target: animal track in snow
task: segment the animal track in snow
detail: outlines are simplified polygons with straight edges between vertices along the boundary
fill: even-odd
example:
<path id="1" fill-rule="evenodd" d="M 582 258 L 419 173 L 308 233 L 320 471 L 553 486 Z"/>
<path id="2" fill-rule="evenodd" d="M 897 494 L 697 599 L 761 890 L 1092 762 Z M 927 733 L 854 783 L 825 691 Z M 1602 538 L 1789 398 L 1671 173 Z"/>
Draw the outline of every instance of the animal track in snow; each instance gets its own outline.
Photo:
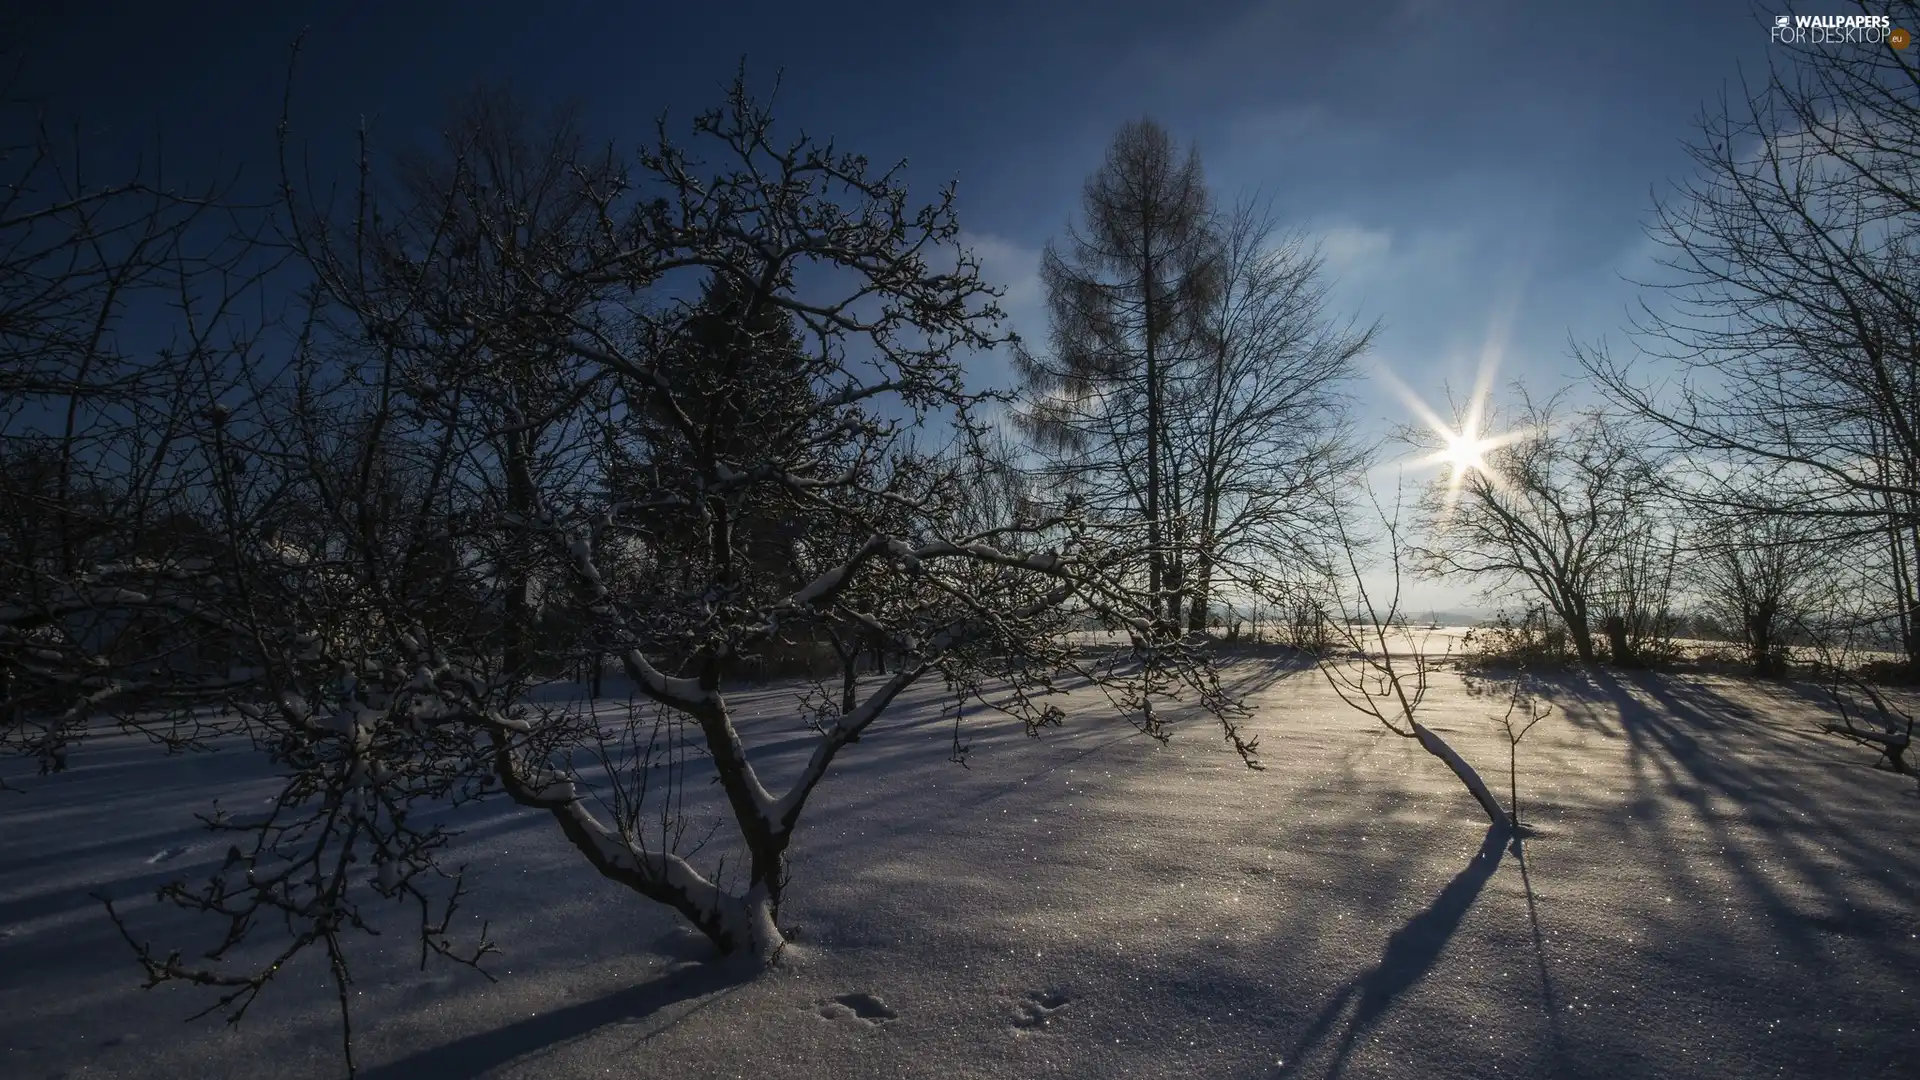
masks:
<path id="1" fill-rule="evenodd" d="M 1031 991 L 1014 1005 L 1014 1017 L 1012 1024 L 1016 1029 L 1033 1030 L 1046 1027 L 1058 1013 L 1065 1009 L 1070 1002 L 1066 992 L 1059 990 Z"/>
<path id="2" fill-rule="evenodd" d="M 899 1014 L 876 996 L 867 992 L 853 992 L 817 1002 L 817 1013 L 825 1020 L 848 1020 L 869 1026 L 877 1026 L 897 1019 Z"/>

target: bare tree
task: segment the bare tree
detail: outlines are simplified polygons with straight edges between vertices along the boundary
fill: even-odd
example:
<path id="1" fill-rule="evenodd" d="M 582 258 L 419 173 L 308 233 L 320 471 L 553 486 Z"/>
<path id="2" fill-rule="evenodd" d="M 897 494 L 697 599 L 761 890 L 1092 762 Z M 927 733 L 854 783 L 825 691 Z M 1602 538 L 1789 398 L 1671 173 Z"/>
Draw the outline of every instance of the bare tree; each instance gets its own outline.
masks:
<path id="1" fill-rule="evenodd" d="M 1412 549 L 1419 570 L 1436 575 L 1468 575 L 1492 592 L 1519 583 L 1534 592 L 1565 625 L 1581 662 L 1597 660 L 1593 631 L 1624 550 L 1633 541 L 1656 488 L 1655 475 L 1633 441 L 1603 415 L 1589 411 L 1562 425 L 1554 401 L 1536 404 L 1522 391 L 1511 440 L 1486 450 L 1478 463 L 1457 465 L 1455 474 L 1431 484 L 1420 502 L 1422 542 Z"/>
<path id="2" fill-rule="evenodd" d="M 1281 233 L 1264 208 L 1244 202 L 1215 224 L 1215 284 L 1196 311 L 1198 352 L 1178 369 L 1170 442 L 1172 458 L 1189 478 L 1178 515 L 1189 535 L 1173 554 L 1192 565 L 1181 577 L 1188 594 L 1188 631 L 1205 632 L 1210 602 L 1223 585 L 1250 595 L 1272 590 L 1275 581 L 1303 582 L 1323 578 L 1332 562 L 1330 511 L 1336 489 L 1354 477 L 1364 455 L 1349 433 L 1342 389 L 1377 328 L 1335 321 L 1329 316 L 1320 255 L 1297 233 Z"/>
<path id="3" fill-rule="evenodd" d="M 477 965 L 492 946 L 446 933 L 466 886 L 442 857 L 449 834 L 420 824 L 419 806 L 499 795 L 541 813 L 600 875 L 675 909 L 723 950 L 773 962 L 787 941 L 778 921 L 789 849 L 809 799 L 851 743 L 924 679 L 1037 731 L 1065 717 L 1047 695 L 1063 677 L 1101 693 L 1142 732 L 1167 739 L 1176 697 L 1220 720 L 1224 737 L 1252 765 L 1256 749 L 1203 657 L 1140 600 L 1135 572 L 1161 539 L 1109 526 L 1069 499 L 981 517 L 983 396 L 962 388 L 960 355 L 1000 343 L 993 292 L 957 239 L 950 189 L 926 206 L 912 205 L 898 173 L 802 138 L 779 142 L 771 117 L 737 81 L 725 105 L 694 120 L 694 151 L 661 134 L 630 163 L 586 147 L 566 123 L 516 132 L 510 110 L 484 103 L 455 124 L 444 153 L 388 186 L 366 157 L 353 210 L 337 221 L 288 194 L 283 223 L 309 302 L 290 337 L 295 358 L 244 394 L 208 404 L 192 443 L 209 552 L 179 575 L 179 604 L 222 632 L 250 673 L 242 686 L 199 690 L 198 701 L 231 709 L 289 779 L 269 813 L 215 817 L 239 842 L 214 881 L 169 885 L 166 900 L 225 919 L 226 932 L 202 964 L 148 946 L 122 921 L 152 982 L 183 980 L 220 989 L 216 1006 L 236 1019 L 289 961 L 309 948 L 323 951 L 347 1017 L 350 933 L 371 926 L 368 902 L 397 899 L 417 906 L 423 954 Z M 733 690 L 757 650 L 863 626 L 899 658 L 892 673 L 793 723 L 817 727 L 810 751 L 779 783 L 737 718 Z M 618 658 L 641 703 L 622 717 L 534 697 L 543 670 L 602 653 Z M 268 966 L 251 966 L 233 950 L 274 925 L 293 934 Z M 918 424 L 945 425 L 960 449 L 928 456 L 907 438 Z M 1127 643 L 1081 645 L 1089 623 Z"/>
<path id="4" fill-rule="evenodd" d="M 1743 515 L 1709 510 L 1702 521 L 1693 524 L 1691 578 L 1708 614 L 1738 635 L 1753 674 L 1775 679 L 1785 674 L 1789 630 L 1818 619 L 1828 608 L 1826 595 L 1831 559 L 1830 549 L 1821 541 L 1815 520 L 1776 512 Z M 1765 505 L 1765 496 L 1754 496 L 1755 505 Z"/>
<path id="5" fill-rule="evenodd" d="M 1634 333 L 1639 351 L 1662 366 L 1658 383 L 1647 378 L 1645 366 L 1600 347 L 1580 349 L 1581 361 L 1616 401 L 1657 426 L 1681 449 L 1720 461 L 1723 472 L 1765 472 L 1767 501 L 1745 499 L 1755 486 L 1705 484 L 1694 496 L 1739 511 L 1821 517 L 1825 531 L 1887 546 L 1886 575 L 1879 585 L 1884 623 L 1897 628 L 1911 668 L 1920 673 L 1920 595 L 1915 589 L 1920 539 L 1920 272 L 1920 71 L 1910 54 L 1889 48 L 1781 51 L 1765 85 L 1721 106 L 1701 121 L 1701 138 L 1692 150 L 1698 173 L 1658 207 L 1650 232 L 1665 248 L 1672 280 L 1660 284 L 1671 304 L 1647 304 Z M 1904 2 L 1877 9 L 1901 26 L 1920 16 L 1920 5 Z"/>
<path id="6" fill-rule="evenodd" d="M 1675 508 L 1649 491 L 1641 491 L 1633 504 L 1624 508 L 1623 536 L 1603 568 L 1603 578 L 1595 609 L 1608 642 L 1609 659 L 1618 666 L 1634 666 L 1671 655 L 1680 612 L 1676 608 L 1681 536 L 1675 525 Z"/>
<path id="7" fill-rule="evenodd" d="M 185 190 L 157 171 L 139 171 L 117 183 L 91 181 L 81 147 L 56 140 L 46 114 L 0 95 L 0 752 L 37 754 L 45 767 L 62 768 L 93 713 L 113 716 L 175 747 L 192 742 L 201 731 L 172 686 L 194 673 L 207 685 L 224 685 L 209 627 L 167 592 L 165 577 L 207 552 L 211 540 L 199 507 L 183 496 L 200 476 L 183 457 L 202 401 L 233 378 L 223 359 L 247 352 L 252 343 L 230 337 L 224 316 L 264 265 L 212 188 Z"/>
<path id="8" fill-rule="evenodd" d="M 1434 657 L 1406 634 L 1400 605 L 1402 555 L 1398 504 L 1390 514 L 1376 505 L 1392 581 L 1383 606 L 1368 586 L 1360 559 L 1367 539 L 1353 534 L 1339 514 L 1335 517 L 1346 573 L 1328 579 L 1321 616 L 1336 647 L 1321 656 L 1317 667 L 1330 686 L 1348 706 L 1375 720 L 1391 733 L 1418 742 L 1422 748 L 1446 764 L 1497 828 L 1513 826 L 1518 818 L 1507 814 L 1474 768 L 1437 733 L 1418 720 L 1434 675 L 1446 656 Z"/>
<path id="9" fill-rule="evenodd" d="M 1518 794 L 1517 768 L 1518 748 L 1532 729 L 1552 712 L 1552 705 L 1542 700 L 1536 688 L 1528 681 L 1525 670 L 1512 673 L 1506 680 L 1507 702 L 1503 712 L 1496 718 L 1509 745 L 1509 795 L 1508 814 L 1510 825 L 1516 830 L 1524 829 Z"/>

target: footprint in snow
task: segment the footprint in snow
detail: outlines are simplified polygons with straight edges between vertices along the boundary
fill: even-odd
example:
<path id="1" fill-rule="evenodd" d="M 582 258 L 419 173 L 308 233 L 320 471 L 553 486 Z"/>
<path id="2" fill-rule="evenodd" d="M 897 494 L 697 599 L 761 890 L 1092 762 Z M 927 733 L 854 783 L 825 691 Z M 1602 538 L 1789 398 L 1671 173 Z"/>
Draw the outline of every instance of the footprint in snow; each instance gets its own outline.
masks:
<path id="1" fill-rule="evenodd" d="M 1060 990 L 1031 991 L 1014 1005 L 1013 1027 L 1022 1030 L 1036 1030 L 1048 1026 L 1055 1016 L 1068 1006 L 1069 999 L 1066 993 Z"/>
<path id="2" fill-rule="evenodd" d="M 183 846 L 174 846 L 165 849 L 152 856 L 147 860 L 149 864 L 158 864 L 172 860 L 186 853 L 188 849 Z"/>
<path id="3" fill-rule="evenodd" d="M 854 992 L 816 1002 L 816 1013 L 826 1020 L 846 1020 L 869 1026 L 878 1026 L 897 1019 L 899 1014 L 875 995 L 865 992 Z"/>

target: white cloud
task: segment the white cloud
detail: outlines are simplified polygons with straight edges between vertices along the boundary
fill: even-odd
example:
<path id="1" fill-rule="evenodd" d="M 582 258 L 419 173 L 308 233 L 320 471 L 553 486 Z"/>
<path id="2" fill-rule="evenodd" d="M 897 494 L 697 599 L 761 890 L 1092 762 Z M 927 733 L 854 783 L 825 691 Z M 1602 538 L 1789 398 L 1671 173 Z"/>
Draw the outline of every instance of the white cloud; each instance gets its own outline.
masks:
<path id="1" fill-rule="evenodd" d="M 1017 313 L 1043 313 L 1044 296 L 1039 276 L 1041 251 L 992 234 L 969 233 L 961 236 L 961 243 L 980 260 L 983 277 L 987 282 L 1006 290 L 999 303 L 1012 317 L 1017 317 Z"/>
<path id="2" fill-rule="evenodd" d="M 1047 330 L 1044 289 L 1039 276 L 1041 250 L 1003 237 L 984 233 L 965 233 L 960 238 L 961 246 L 969 249 L 980 262 L 982 280 L 1003 290 L 998 304 L 1008 317 L 1004 329 L 1011 330 L 1026 342 L 1045 342 Z M 1003 348 L 994 353 L 975 356 L 968 361 L 970 385 L 978 387 L 1009 387 L 1013 380 L 1009 349 Z"/>
<path id="3" fill-rule="evenodd" d="M 1347 222 L 1308 228 L 1308 240 L 1319 245 L 1326 271 L 1349 307 L 1398 298 L 1406 288 L 1429 290 L 1437 283 L 1456 282 L 1463 266 L 1475 257 L 1476 235 L 1464 228 L 1423 228 L 1398 230 Z"/>
<path id="4" fill-rule="evenodd" d="M 1377 269 L 1392 255 L 1394 237 L 1390 230 L 1369 228 L 1356 225 L 1340 225 L 1314 232 L 1311 237 L 1318 244 L 1328 272 L 1336 278 L 1345 281 Z"/>

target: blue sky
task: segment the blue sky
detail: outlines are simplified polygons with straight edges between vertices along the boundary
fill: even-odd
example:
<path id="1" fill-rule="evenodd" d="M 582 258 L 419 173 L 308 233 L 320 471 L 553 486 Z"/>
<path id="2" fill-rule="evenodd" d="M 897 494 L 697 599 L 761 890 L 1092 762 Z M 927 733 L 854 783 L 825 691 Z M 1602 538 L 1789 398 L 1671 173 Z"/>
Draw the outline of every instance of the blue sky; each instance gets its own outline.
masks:
<path id="1" fill-rule="evenodd" d="M 267 183 L 289 40 L 308 28 L 295 99 L 297 128 L 322 160 L 339 160 L 361 116 L 388 148 L 429 137 L 448 100 L 476 84 L 504 84 L 537 101 L 578 100 L 594 131 L 628 143 L 664 108 L 681 117 L 714 101 L 742 57 L 759 81 L 783 70 L 780 116 L 878 159 L 907 158 L 918 190 L 958 179 L 962 220 L 1025 333 L 1040 335 L 1036 253 L 1074 214 L 1080 186 L 1120 122 L 1146 114 L 1198 146 L 1217 193 L 1268 195 L 1281 218 L 1322 238 L 1343 309 L 1386 322 L 1375 358 L 1429 398 L 1447 381 L 1465 388 L 1491 335 L 1505 342 L 1501 372 L 1552 390 L 1574 379 L 1566 340 L 1617 336 L 1636 291 L 1620 279 L 1651 272 L 1643 228 L 1654 193 L 1686 174 L 1684 146 L 1700 108 L 1766 71 L 1768 33 L 1745 0 L 1560 4 L 1509 0 L 1275 3 L 984 3 L 965 4 L 200 3 L 188 14 L 147 3 L 68 5 L 30 24 L 22 83 L 76 123 L 91 154 L 104 163 L 159 147 L 176 177 L 239 168 L 245 185 Z M 1383 425 L 1409 418 L 1396 398 L 1368 388 L 1363 418 Z"/>

